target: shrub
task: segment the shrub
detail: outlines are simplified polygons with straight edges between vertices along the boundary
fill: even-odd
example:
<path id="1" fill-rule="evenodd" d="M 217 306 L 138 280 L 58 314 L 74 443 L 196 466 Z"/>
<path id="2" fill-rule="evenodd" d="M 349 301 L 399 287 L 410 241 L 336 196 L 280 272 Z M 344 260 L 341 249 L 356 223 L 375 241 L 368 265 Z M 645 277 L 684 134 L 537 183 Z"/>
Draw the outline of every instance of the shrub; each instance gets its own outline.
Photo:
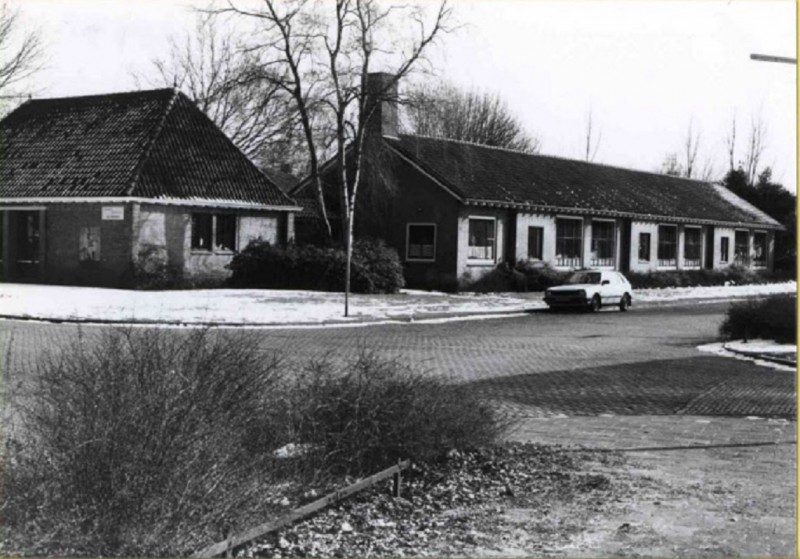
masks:
<path id="1" fill-rule="evenodd" d="M 346 254 L 342 248 L 290 245 L 286 247 L 274 246 L 262 241 L 254 241 L 233 258 L 229 266 L 233 273 L 229 284 L 234 287 L 289 289 L 304 289 L 326 291 L 344 291 L 345 284 Z M 379 240 L 357 240 L 353 246 L 351 273 L 351 291 L 359 293 L 393 293 L 404 286 L 402 265 L 396 251 Z"/>
<path id="2" fill-rule="evenodd" d="M 746 339 L 759 338 L 777 341 L 783 343 L 792 343 L 796 341 L 797 330 L 796 317 L 796 295 L 775 295 L 763 298 L 743 301 L 732 304 L 728 311 L 725 319 L 720 327 L 720 333 L 728 339 Z"/>
<path id="3" fill-rule="evenodd" d="M 157 330 L 111 330 L 97 340 L 81 339 L 59 357 L 43 360 L 27 399 L 28 405 L 21 410 L 22 431 L 12 442 L 6 465 L 3 508 L 7 543 L 28 546 L 37 541 L 36 553 L 101 554 L 172 554 L 188 552 L 197 542 L 220 538 L 225 526 L 247 527 L 254 519 L 248 517 L 263 507 L 264 494 L 256 494 L 271 480 L 267 449 L 280 443 L 271 439 L 277 407 L 273 401 L 278 369 L 275 360 L 258 352 L 252 339 L 197 332 L 180 336 L 168 336 Z"/>
<path id="4" fill-rule="evenodd" d="M 766 283 L 773 281 L 784 281 L 788 279 L 785 274 L 769 273 L 765 271 L 756 271 L 746 267 L 737 265 L 732 265 L 725 268 L 710 270 L 705 269 L 644 272 L 624 272 L 634 289 L 677 287 L 711 286 L 731 284 L 736 285 Z"/>
<path id="5" fill-rule="evenodd" d="M 558 271 L 553 268 L 548 263 L 521 261 L 517 263 L 516 269 L 524 276 L 524 291 L 543 291 L 550 287 L 564 283 L 571 273 Z"/>
<path id="6" fill-rule="evenodd" d="M 388 466 L 400 459 L 409 458 L 420 461 L 435 459 L 450 449 L 482 446 L 493 442 L 503 429 L 502 423 L 489 405 L 464 388 L 391 360 L 381 358 L 372 353 L 362 351 L 355 359 L 337 367 L 329 359 L 310 364 L 298 378 L 292 391 L 293 429 L 300 441 L 316 449 L 319 461 L 326 470 L 339 474 L 364 475 Z"/>
<path id="7" fill-rule="evenodd" d="M 175 289 L 183 286 L 183 274 L 179 266 L 169 264 L 165 248 L 150 245 L 142 248 L 131 264 L 129 273 L 125 275 L 127 282 L 131 288 L 145 290 Z"/>

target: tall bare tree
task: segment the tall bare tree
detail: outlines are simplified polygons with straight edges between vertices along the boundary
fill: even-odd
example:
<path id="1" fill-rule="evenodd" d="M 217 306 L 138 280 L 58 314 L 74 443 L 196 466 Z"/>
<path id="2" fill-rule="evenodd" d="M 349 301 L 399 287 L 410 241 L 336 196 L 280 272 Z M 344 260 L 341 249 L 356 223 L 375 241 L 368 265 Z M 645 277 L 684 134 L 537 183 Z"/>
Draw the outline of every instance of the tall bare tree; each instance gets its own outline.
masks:
<path id="1" fill-rule="evenodd" d="M 233 13 L 259 21 L 261 32 L 248 51 L 262 54 L 262 68 L 251 77 L 279 85 L 294 101 L 304 133 L 309 157 L 312 183 L 316 186 L 319 202 L 324 211 L 325 204 L 320 164 L 325 148 L 318 139 L 320 135 L 312 118 L 312 108 L 321 108 L 331 117 L 317 121 L 333 123 L 334 168 L 339 194 L 343 236 L 347 257 L 345 285 L 345 317 L 349 314 L 350 269 L 356 203 L 365 157 L 365 136 L 370 121 L 381 101 L 396 100 L 397 82 L 426 60 L 426 52 L 448 28 L 452 10 L 443 1 L 429 18 L 425 6 L 395 5 L 379 0 L 337 0 L 333 2 L 317 2 L 313 0 L 263 0 L 259 8 L 243 8 L 230 0 L 227 8 L 214 8 L 214 13 Z M 365 86 L 369 75 L 380 62 L 392 77 L 380 91 L 368 91 Z M 403 37 L 402 29 L 414 29 L 414 37 Z"/>
<path id="2" fill-rule="evenodd" d="M 731 125 L 725 140 L 729 166 L 728 171 L 733 171 L 737 168 L 735 158 L 736 150 L 737 121 L 735 111 L 731 120 Z"/>
<path id="3" fill-rule="evenodd" d="M 509 109 L 498 93 L 462 90 L 451 84 L 446 83 L 432 86 L 420 85 L 406 94 L 406 113 L 411 131 L 416 134 L 472 142 L 486 145 L 513 149 L 530 153 L 539 153 L 540 141 L 525 131 L 518 119 Z"/>
<path id="4" fill-rule="evenodd" d="M 11 6 L 3 2 L 0 6 L 0 101 L 4 107 L 8 100 L 24 96 L 26 92 L 18 89 L 27 80 L 32 77 L 43 68 L 45 54 L 42 36 L 38 29 L 25 29 L 19 9 Z"/>
<path id="5" fill-rule="evenodd" d="M 297 113 L 289 95 L 275 83 L 266 80 L 254 81 L 247 79 L 253 67 L 263 65 L 255 53 L 245 51 L 245 47 L 230 28 L 223 27 L 221 21 L 209 14 L 199 14 L 193 31 L 180 39 L 170 38 L 170 49 L 166 57 L 153 60 L 156 78 L 146 80 L 155 85 L 177 87 L 186 93 L 226 134 L 250 159 L 263 167 L 280 167 L 288 164 L 293 171 L 305 171 L 305 160 Z"/>
<path id="6" fill-rule="evenodd" d="M 766 138 L 767 129 L 761 114 L 751 116 L 750 130 L 743 162 L 743 168 L 749 184 L 755 184 L 757 178 L 759 173 L 759 164 L 764 151 Z"/>
<path id="7" fill-rule="evenodd" d="M 585 145 L 584 156 L 586 161 L 590 162 L 594 161 L 602 139 L 602 130 L 594 130 L 593 113 L 592 109 L 589 109 L 585 118 Z"/>
<path id="8" fill-rule="evenodd" d="M 693 119 L 690 119 L 683 148 L 684 162 L 684 174 L 686 178 L 692 178 L 694 172 L 700 144 L 701 135 L 700 131 L 693 131 L 694 123 Z"/>

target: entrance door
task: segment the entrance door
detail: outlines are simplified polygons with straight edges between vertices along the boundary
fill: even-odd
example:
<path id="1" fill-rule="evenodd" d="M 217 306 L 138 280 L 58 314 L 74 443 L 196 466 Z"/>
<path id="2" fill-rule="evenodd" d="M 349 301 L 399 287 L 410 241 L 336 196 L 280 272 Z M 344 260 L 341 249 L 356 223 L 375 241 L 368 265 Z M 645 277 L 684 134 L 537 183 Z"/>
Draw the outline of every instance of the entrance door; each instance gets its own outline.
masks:
<path id="1" fill-rule="evenodd" d="M 12 260 L 14 264 L 14 280 L 29 281 L 38 279 L 40 270 L 40 215 L 38 211 L 8 212 L 13 217 L 14 237 Z"/>
<path id="2" fill-rule="evenodd" d="M 714 263 L 714 244 L 715 230 L 713 226 L 706 227 L 705 247 L 705 251 L 704 268 L 709 269 L 713 269 Z"/>

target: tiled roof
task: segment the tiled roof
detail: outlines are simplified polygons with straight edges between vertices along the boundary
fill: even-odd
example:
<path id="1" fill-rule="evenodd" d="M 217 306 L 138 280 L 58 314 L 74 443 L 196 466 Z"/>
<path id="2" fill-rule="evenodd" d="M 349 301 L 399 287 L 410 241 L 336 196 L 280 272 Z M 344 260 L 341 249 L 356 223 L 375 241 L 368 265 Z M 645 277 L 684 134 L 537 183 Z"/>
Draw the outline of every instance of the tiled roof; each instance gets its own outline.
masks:
<path id="1" fill-rule="evenodd" d="M 0 198 L 134 197 L 188 200 L 221 200 L 277 206 L 294 206 L 293 201 L 259 171 L 202 112 L 185 95 L 172 89 L 155 90 L 71 98 L 30 100 L 0 121 Z"/>
<path id="2" fill-rule="evenodd" d="M 777 221 L 729 192 L 721 192 L 722 187 L 705 182 L 652 173 L 548 156 L 536 155 L 464 142 L 416 136 L 403 135 L 398 138 L 387 137 L 383 139 L 448 188 L 465 203 L 484 201 L 519 206 L 552 207 L 579 212 L 658 217 L 675 219 L 764 225 L 771 227 L 780 227 Z"/>

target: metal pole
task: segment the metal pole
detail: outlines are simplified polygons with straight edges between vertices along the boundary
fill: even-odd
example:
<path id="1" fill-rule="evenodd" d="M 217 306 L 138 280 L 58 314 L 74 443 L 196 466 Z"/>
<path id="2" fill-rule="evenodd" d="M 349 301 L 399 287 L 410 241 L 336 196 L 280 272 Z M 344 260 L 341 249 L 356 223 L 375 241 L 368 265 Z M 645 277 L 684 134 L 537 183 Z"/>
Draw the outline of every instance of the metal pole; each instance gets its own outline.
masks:
<path id="1" fill-rule="evenodd" d="M 756 54 L 751 54 L 750 57 L 752 60 L 781 63 L 792 64 L 796 65 L 797 61 L 796 58 L 782 57 L 768 55 Z"/>

